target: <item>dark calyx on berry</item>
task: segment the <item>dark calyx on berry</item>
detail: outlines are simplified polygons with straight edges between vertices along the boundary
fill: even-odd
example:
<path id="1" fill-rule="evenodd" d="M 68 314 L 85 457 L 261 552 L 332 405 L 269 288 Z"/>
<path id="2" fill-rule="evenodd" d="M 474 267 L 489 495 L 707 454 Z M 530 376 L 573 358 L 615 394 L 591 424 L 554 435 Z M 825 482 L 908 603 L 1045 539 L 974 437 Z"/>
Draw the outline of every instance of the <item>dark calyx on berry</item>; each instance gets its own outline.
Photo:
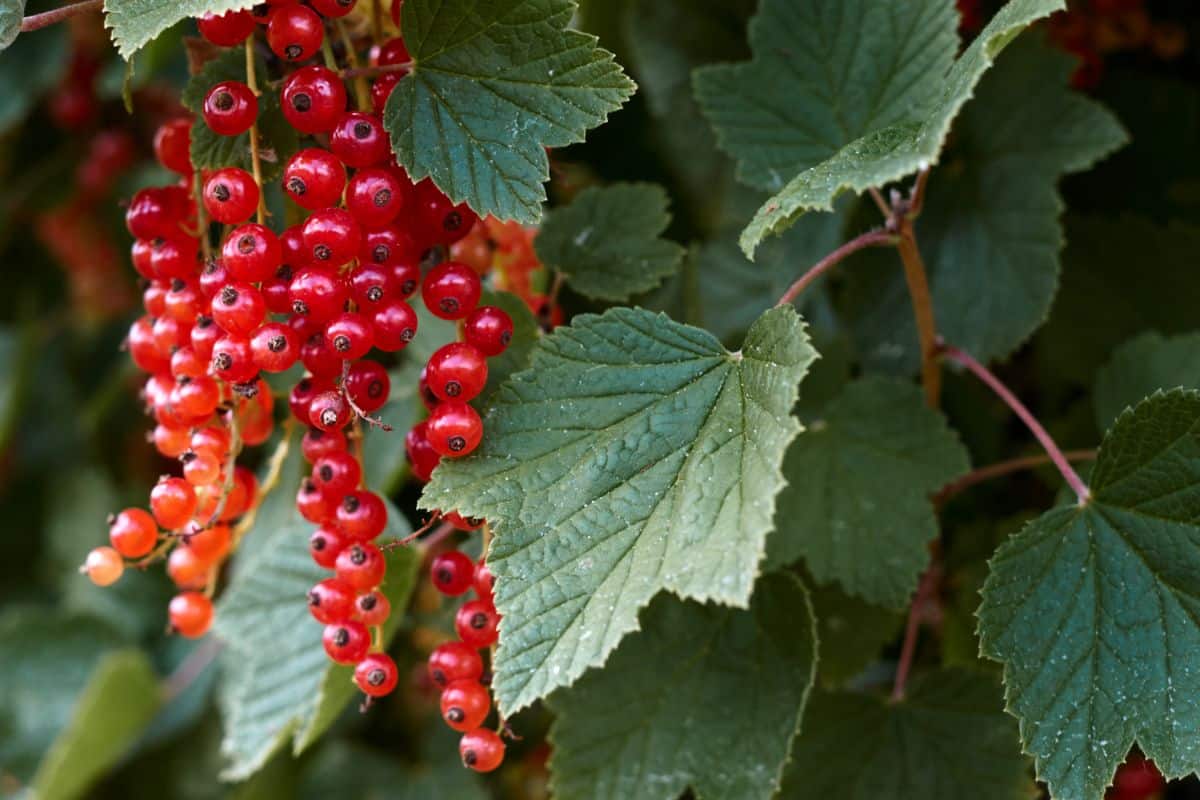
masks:
<path id="1" fill-rule="evenodd" d="M 381 686 L 387 679 L 387 674 L 383 669 L 377 668 L 369 671 L 367 675 L 367 682 L 373 686 Z"/>
<path id="2" fill-rule="evenodd" d="M 295 110 L 303 113 L 312 109 L 312 101 L 310 96 L 306 93 L 296 93 L 291 99 L 292 106 Z"/>
<path id="3" fill-rule="evenodd" d="M 466 446 L 466 441 L 465 437 L 459 436 L 454 436 L 449 439 L 447 443 L 451 451 L 456 452 L 462 451 Z"/>

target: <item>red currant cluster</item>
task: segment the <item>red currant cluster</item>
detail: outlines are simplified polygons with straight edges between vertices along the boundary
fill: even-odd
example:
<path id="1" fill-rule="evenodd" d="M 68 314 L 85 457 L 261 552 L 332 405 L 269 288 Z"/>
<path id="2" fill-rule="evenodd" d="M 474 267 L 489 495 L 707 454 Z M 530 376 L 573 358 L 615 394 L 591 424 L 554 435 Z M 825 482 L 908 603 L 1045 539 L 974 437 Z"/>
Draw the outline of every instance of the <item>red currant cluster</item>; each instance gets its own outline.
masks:
<path id="1" fill-rule="evenodd" d="M 479 772 L 488 772 L 497 768 L 503 760 L 505 745 L 497 733 L 482 726 L 491 708 L 489 691 L 484 682 L 484 668 L 480 650 L 489 648 L 497 642 L 500 616 L 493 603 L 493 577 L 482 558 L 478 563 L 456 549 L 436 555 L 431 564 L 431 578 L 435 587 L 444 595 L 458 598 L 473 589 L 477 599 L 465 601 L 456 614 L 455 623 L 459 640 L 440 645 L 430 655 L 428 663 L 430 677 L 442 690 L 440 706 L 443 719 L 451 728 L 464 734 L 460 742 L 460 754 L 465 765 Z M 479 527 L 468 521 L 455 520 L 456 527 Z"/>

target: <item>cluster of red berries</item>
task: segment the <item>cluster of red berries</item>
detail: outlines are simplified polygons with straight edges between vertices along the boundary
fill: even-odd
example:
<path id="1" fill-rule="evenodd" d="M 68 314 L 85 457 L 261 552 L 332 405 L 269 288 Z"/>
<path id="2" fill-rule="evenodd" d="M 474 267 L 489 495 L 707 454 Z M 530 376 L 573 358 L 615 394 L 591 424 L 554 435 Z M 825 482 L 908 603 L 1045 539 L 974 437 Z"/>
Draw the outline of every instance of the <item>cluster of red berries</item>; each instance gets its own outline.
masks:
<path id="1" fill-rule="evenodd" d="M 484 666 L 480 651 L 491 647 L 497 640 L 500 617 L 494 605 L 492 575 L 483 558 L 477 563 L 461 551 L 451 549 L 436 556 L 430 566 L 431 580 L 436 589 L 445 596 L 458 597 L 473 589 L 477 598 L 465 602 L 456 613 L 455 624 L 459 639 L 439 646 L 431 653 L 428 662 L 429 676 L 442 690 L 440 701 L 441 715 L 448 726 L 463 733 L 460 743 L 460 755 L 465 766 L 480 772 L 488 772 L 497 768 L 504 759 L 505 746 L 499 734 L 483 726 L 491 707 L 489 691 L 484 680 Z M 459 528 L 477 527 L 480 523 L 462 520 L 456 516 L 450 519 Z"/>

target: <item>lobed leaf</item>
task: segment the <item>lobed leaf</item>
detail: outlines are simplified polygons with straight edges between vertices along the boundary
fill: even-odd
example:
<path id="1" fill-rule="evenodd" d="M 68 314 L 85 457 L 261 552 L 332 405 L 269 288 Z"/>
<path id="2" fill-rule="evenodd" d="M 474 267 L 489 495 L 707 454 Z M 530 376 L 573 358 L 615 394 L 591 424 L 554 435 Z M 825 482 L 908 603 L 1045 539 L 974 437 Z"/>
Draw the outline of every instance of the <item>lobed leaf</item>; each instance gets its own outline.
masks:
<path id="1" fill-rule="evenodd" d="M 0 5 L 0 51 L 5 50 L 14 43 L 20 33 L 21 25 L 24 16 L 25 4 L 24 0 L 1 0 Z"/>
<path id="2" fill-rule="evenodd" d="M 1134 406 L 1158 390 L 1175 388 L 1200 389 L 1200 332 L 1167 338 L 1153 331 L 1136 337 L 1117 349 L 1112 358 L 1097 374 L 1093 396 L 1097 425 L 1102 431 L 1112 425 L 1124 411 Z"/>
<path id="3" fill-rule="evenodd" d="M 130 61 L 135 53 L 173 25 L 187 19 L 201 16 L 205 13 L 222 14 L 230 11 L 247 9 L 255 4 L 246 0 L 104 0 L 105 26 L 111 30 L 113 40 L 121 56 Z"/>

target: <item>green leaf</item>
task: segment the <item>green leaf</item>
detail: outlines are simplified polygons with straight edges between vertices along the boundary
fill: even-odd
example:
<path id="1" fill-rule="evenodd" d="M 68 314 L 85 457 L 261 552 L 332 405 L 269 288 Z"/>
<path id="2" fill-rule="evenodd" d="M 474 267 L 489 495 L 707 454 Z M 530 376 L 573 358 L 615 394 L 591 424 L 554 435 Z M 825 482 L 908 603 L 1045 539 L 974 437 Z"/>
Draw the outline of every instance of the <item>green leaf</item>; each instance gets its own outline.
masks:
<path id="1" fill-rule="evenodd" d="M 542 339 L 534 348 L 530 369 L 508 380 L 484 420 L 488 433 L 475 455 L 440 465 L 419 501 L 424 508 L 455 508 L 466 515 L 488 519 L 496 529 L 488 561 L 496 577 L 496 606 L 512 623 L 502 623 L 493 688 L 506 716 L 602 663 L 624 635 L 637 628 L 637 611 L 664 588 L 686 598 L 743 606 L 748 602 L 783 479 L 779 469 L 785 449 L 802 427 L 790 416 L 800 380 L 815 357 L 798 316 L 790 307 L 767 311 L 751 329 L 741 351 L 730 353 L 710 334 L 640 309 L 616 308 L 600 316 L 582 315 Z"/>
<path id="2" fill-rule="evenodd" d="M 0 57 L 0 133 L 7 132 L 24 121 L 37 101 L 60 81 L 70 61 L 70 43 L 66 26 L 60 25 L 37 32 L 36 36 L 19 37 Z"/>
<path id="3" fill-rule="evenodd" d="M 1064 236 L 1058 219 L 1064 207 L 1055 185 L 1061 176 L 1086 169 L 1125 142 L 1125 134 L 1114 117 L 1095 102 L 1068 89 L 1068 80 L 1077 63 L 1073 57 L 1051 48 L 1039 37 L 1030 35 L 1009 48 L 979 85 L 976 99 L 967 105 L 955 126 L 955 142 L 941 168 L 930 174 L 925 209 L 916 225 L 916 234 L 927 268 L 939 333 L 985 362 L 1012 354 L 1046 319 L 1057 289 Z M 869 255 L 873 269 L 853 264 L 848 269 L 853 288 L 848 304 L 865 358 L 876 367 L 913 373 L 920 367 L 919 346 L 903 273 L 896 254 L 880 251 Z"/>
<path id="4" fill-rule="evenodd" d="M 381 751 L 337 741 L 322 749 L 305 768 L 298 797 L 302 800 L 327 800 L 332 797 L 361 800 L 486 800 L 489 796 L 478 775 L 461 767 L 454 742 L 436 742 L 445 745 L 444 751 L 453 754 L 450 758 L 434 755 L 432 764 L 427 763 L 419 767 L 406 764 Z M 427 737 L 434 740 L 442 739 L 438 734 L 431 734 Z"/>
<path id="5" fill-rule="evenodd" d="M 548 211 L 534 244 L 539 258 L 548 267 L 562 273 L 573 290 L 589 298 L 610 301 L 627 301 L 632 295 L 653 290 L 668 276 L 678 271 L 685 249 L 661 236 L 670 224 L 669 199 L 662 187 L 652 184 L 619 183 L 604 187 L 593 187 L 583 190 L 568 206 Z"/>
<path id="6" fill-rule="evenodd" d="M 1037 795 L 1026 773 L 1026 761 L 1018 750 L 1016 725 L 1002 711 L 1001 693 L 990 677 L 955 671 L 938 671 L 912 680 L 905 700 L 890 704 L 880 697 L 859 694 L 814 692 L 806 712 L 804 728 L 795 744 L 780 799 L 834 797 L 846 800 L 923 800 L 972 797 L 981 800 L 1026 800 Z"/>
<path id="7" fill-rule="evenodd" d="M 634 86 L 608 52 L 596 46 L 596 38 L 567 28 L 575 9 L 572 0 L 410 0 L 402 9 L 402 27 L 414 64 L 412 72 L 400 81 L 387 103 L 385 121 L 397 157 L 415 181 L 428 177 L 455 202 L 467 202 L 476 213 L 536 224 L 549 175 L 545 149 L 583 141 L 587 130 L 600 124 L 634 92 Z"/>
<path id="8" fill-rule="evenodd" d="M 1093 402 L 1095 406 L 1097 426 L 1102 430 L 1111 426 L 1122 412 L 1137 405 L 1143 399 L 1158 390 L 1175 388 L 1200 389 L 1200 332 L 1168 338 L 1151 331 L 1126 343 L 1115 352 L 1112 359 L 1097 375 Z"/>
<path id="9" fill-rule="evenodd" d="M 698 797 L 769 800 L 776 791 L 815 676 L 817 640 L 810 605 L 803 586 L 794 576 L 778 574 L 763 578 L 756 587 L 749 609 L 683 602 L 662 594 L 642 613 L 642 630 L 626 638 L 602 669 L 589 671 L 572 688 L 555 693 L 549 702 L 557 717 L 552 729 L 551 787 L 555 796 L 577 798 L 629 797 L 674 800 L 690 787 Z"/>
<path id="10" fill-rule="evenodd" d="M 817 638 L 820 643 L 819 678 L 822 685 L 840 685 L 860 674 L 864 669 L 879 659 L 884 646 L 896 637 L 905 619 L 897 611 L 873 605 L 847 594 L 834 583 L 809 589 L 817 625 Z"/>
<path id="11" fill-rule="evenodd" d="M 218 605 L 214 631 L 228 644 L 220 695 L 225 719 L 225 736 L 221 749 L 230 762 L 221 777 L 239 781 L 255 773 L 289 738 L 297 755 L 320 736 L 354 694 L 352 668 L 331 664 L 321 644 L 322 627 L 311 618 L 305 598 L 310 587 L 330 574 L 310 560 L 306 542 L 314 527 L 298 515 L 290 501 L 294 484 L 284 481 L 276 491 L 290 507 L 284 518 L 264 525 L 262 515 L 248 538 L 262 538 L 254 552 L 240 556 L 238 569 Z M 386 644 L 399 623 L 414 585 L 419 559 L 413 550 L 401 547 L 388 553 L 388 576 L 383 588 L 394 610 L 383 631 Z M 383 539 L 402 537 L 411 531 L 405 518 L 389 503 L 389 523 Z"/>
<path id="12" fill-rule="evenodd" d="M 121 56 L 128 61 L 140 49 L 169 28 L 181 21 L 200 16 L 208 12 L 216 14 L 249 8 L 254 4 L 245 0 L 105 0 L 104 9 L 106 13 L 105 24 L 112 32 L 113 39 Z"/>
<path id="13" fill-rule="evenodd" d="M 21 25 L 24 15 L 25 0 L 1 0 L 0 5 L 0 51 L 5 50 L 15 42 L 20 32 Z"/>
<path id="14" fill-rule="evenodd" d="M 849 385 L 830 405 L 821 421 L 790 447 L 783 469 L 789 485 L 780 495 L 776 516 L 777 528 L 769 543 L 769 563 L 780 565 L 802 558 L 818 583 L 839 582 L 847 592 L 879 605 L 896 608 L 906 604 L 928 562 L 928 542 L 938 534 L 937 521 L 929 498 L 932 493 L 970 468 L 967 452 L 941 414 L 927 407 L 920 389 L 909 382 L 870 376 Z"/>
<path id="15" fill-rule="evenodd" d="M 158 679 L 144 655 L 139 650 L 123 650 L 108 655 L 99 663 L 78 700 L 70 722 L 43 760 L 32 783 L 33 795 L 41 800 L 63 800 L 84 796 L 90 786 L 122 758 L 153 718 L 161 700 Z"/>
<path id="16" fill-rule="evenodd" d="M 1010 0 L 956 61 L 951 61 L 957 48 L 953 5 L 943 0 L 823 3 L 816 0 L 766 2 L 750 28 L 755 59 L 748 64 L 706 68 L 695 77 L 698 98 L 718 132 L 722 146 L 740 158 L 742 177 L 767 189 L 787 184 L 762 207 L 740 238 L 743 249 L 750 257 L 765 236 L 779 234 L 807 210 L 831 210 L 834 198 L 846 189 L 857 193 L 901 179 L 936 162 L 952 121 L 1000 50 L 1028 24 L 1066 6 L 1061 0 Z"/>
<path id="17" fill-rule="evenodd" d="M 393 431 L 386 431 L 370 426 L 366 426 L 363 447 L 363 475 L 370 489 L 388 495 L 396 488 L 407 465 L 404 438 L 408 430 L 417 422 L 423 406 L 417 395 L 421 365 L 413 361 L 406 361 L 401 367 L 390 371 L 391 389 L 388 402 L 375 414 L 392 427 Z"/>
<path id="18" fill-rule="evenodd" d="M 1176 390 L 1152 396 L 1121 416 L 1105 438 L 1091 476 L 1092 500 L 1084 505 L 1059 506 L 1032 522 L 997 550 L 983 594 L 979 623 L 983 655 L 1003 662 L 1008 708 L 1020 720 L 1023 747 L 1036 758 L 1038 775 L 1058 800 L 1097 799 L 1135 741 L 1168 777 L 1180 777 L 1200 769 L 1200 708 L 1193 701 L 1200 689 L 1200 405 L 1200 392 Z"/>

